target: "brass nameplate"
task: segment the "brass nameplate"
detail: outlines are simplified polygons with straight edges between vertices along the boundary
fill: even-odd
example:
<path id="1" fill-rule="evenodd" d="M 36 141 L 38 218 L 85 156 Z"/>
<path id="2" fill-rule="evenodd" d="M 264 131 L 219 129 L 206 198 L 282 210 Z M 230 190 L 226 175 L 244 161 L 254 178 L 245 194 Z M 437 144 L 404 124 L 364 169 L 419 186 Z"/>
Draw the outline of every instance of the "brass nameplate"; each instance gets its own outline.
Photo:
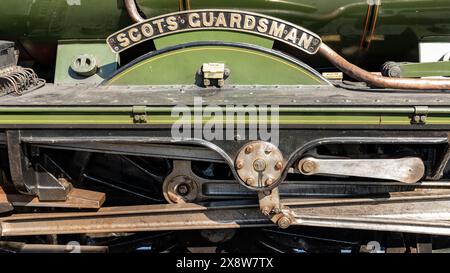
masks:
<path id="1" fill-rule="evenodd" d="M 276 18 L 254 13 L 240 11 L 222 10 L 191 10 L 181 12 L 173 13 L 153 18 L 147 20 L 128 27 L 108 37 L 107 42 L 113 51 L 118 53 L 139 43 L 152 39 L 176 33 L 193 31 L 210 30 L 219 30 L 243 32 L 265 37 L 286 43 L 309 54 L 315 54 L 319 49 L 321 43 L 321 39 L 318 35 L 296 25 Z"/>

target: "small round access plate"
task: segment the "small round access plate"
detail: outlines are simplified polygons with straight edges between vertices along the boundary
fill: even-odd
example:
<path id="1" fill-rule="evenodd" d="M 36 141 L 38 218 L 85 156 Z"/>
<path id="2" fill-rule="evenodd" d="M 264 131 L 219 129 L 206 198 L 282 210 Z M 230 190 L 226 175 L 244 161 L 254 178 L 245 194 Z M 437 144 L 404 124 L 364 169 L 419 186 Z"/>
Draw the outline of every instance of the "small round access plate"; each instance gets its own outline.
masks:
<path id="1" fill-rule="evenodd" d="M 268 188 L 272 188 L 275 182 L 280 179 L 285 164 L 283 156 L 280 150 L 274 145 L 270 143 L 262 141 L 255 141 L 247 144 L 241 148 L 236 158 L 235 165 L 236 170 L 240 178 L 244 183 L 245 186 L 257 190 L 264 190 Z"/>

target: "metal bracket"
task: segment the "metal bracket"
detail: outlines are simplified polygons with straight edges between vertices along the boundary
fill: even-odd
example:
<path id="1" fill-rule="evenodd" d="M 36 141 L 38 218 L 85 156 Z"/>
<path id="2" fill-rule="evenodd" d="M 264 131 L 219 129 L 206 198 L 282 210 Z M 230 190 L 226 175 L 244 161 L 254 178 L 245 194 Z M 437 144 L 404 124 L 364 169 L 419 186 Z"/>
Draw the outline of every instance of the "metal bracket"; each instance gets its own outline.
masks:
<path id="1" fill-rule="evenodd" d="M 425 175 L 425 166 L 421 158 L 415 157 L 408 157 L 393 159 L 320 159 L 312 157 L 305 157 L 299 161 L 297 168 L 300 173 L 307 176 L 314 175 L 348 176 L 355 177 L 362 177 L 380 179 L 393 180 L 409 184 L 418 182 Z"/>
<path id="2" fill-rule="evenodd" d="M 132 111 L 133 115 L 133 119 L 134 123 L 147 123 L 147 115 L 146 106 L 133 106 Z"/>
<path id="3" fill-rule="evenodd" d="M 20 131 L 7 131 L 6 134 L 8 149 L 8 154 L 12 181 L 16 189 L 23 194 L 37 196 L 40 201 L 65 201 L 72 187 L 72 186 L 65 178 L 58 178 L 51 174 L 48 169 L 58 170 L 60 168 L 46 156 L 41 156 L 41 161 L 34 164 L 30 161 L 21 145 Z"/>
<path id="4" fill-rule="evenodd" d="M 199 72 L 203 77 L 203 85 L 206 87 L 213 85 L 214 82 L 217 82 L 217 86 L 222 88 L 225 84 L 225 80 L 229 77 L 230 73 L 230 70 L 225 67 L 225 64 L 221 63 L 204 63 L 201 68 Z"/>
<path id="5" fill-rule="evenodd" d="M 428 106 L 415 106 L 414 109 L 414 114 L 412 117 L 411 123 L 414 124 L 426 124 L 427 120 L 427 116 L 429 112 L 429 110 Z"/>
<path id="6" fill-rule="evenodd" d="M 278 186 L 270 191 L 262 191 L 258 192 L 259 204 L 261 212 L 266 216 L 268 216 L 273 223 L 277 224 L 279 228 L 285 229 L 295 222 L 294 216 L 292 212 L 289 208 L 282 205 L 280 199 L 279 190 Z"/>

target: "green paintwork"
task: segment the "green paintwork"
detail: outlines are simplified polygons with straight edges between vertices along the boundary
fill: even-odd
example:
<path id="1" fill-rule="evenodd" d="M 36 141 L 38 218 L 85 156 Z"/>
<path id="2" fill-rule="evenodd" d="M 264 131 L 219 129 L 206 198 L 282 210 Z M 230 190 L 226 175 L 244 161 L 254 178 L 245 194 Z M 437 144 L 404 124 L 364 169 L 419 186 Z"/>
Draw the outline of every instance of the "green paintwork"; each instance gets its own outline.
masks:
<path id="1" fill-rule="evenodd" d="M 400 77 L 418 78 L 419 77 L 443 76 L 450 76 L 450 61 L 441 61 L 439 62 L 413 63 L 404 63 L 399 64 L 400 70 Z"/>
<path id="2" fill-rule="evenodd" d="M 342 0 L 338 1 L 318 0 L 191 0 L 191 9 L 213 8 L 239 9 L 262 13 L 285 19 L 309 29 L 321 35 L 324 41 L 353 62 L 364 65 L 369 63 L 378 66 L 387 60 L 398 61 L 416 61 L 418 57 L 417 46 L 419 40 L 428 36 L 442 36 L 450 34 L 450 0 L 398 0 L 382 1 L 375 31 L 376 38 L 367 52 L 362 51 L 359 47 L 363 31 L 367 8 L 367 0 Z M 29 51 L 46 45 L 50 46 L 63 39 L 104 39 L 110 34 L 132 23 L 124 8 L 122 0 L 2 0 L 2 8 L 0 12 L 0 39 L 21 40 Z M 178 0 L 137 0 L 138 6 L 148 18 L 172 12 L 179 11 Z"/>
<path id="3" fill-rule="evenodd" d="M 142 61 L 120 73 L 107 82 L 108 85 L 159 85 L 182 84 L 196 84 L 196 73 L 201 67 L 203 63 L 224 63 L 231 71 L 230 77 L 226 80 L 226 84 L 237 84 L 250 85 L 254 84 L 267 85 L 275 84 L 284 85 L 294 85 L 298 84 L 307 85 L 322 85 L 327 83 L 300 66 L 275 56 L 259 51 L 236 47 L 228 46 L 203 46 L 199 47 L 184 48 L 163 53 Z"/>
<path id="4" fill-rule="evenodd" d="M 171 125 L 180 120 L 177 113 L 183 112 L 184 108 L 160 107 L 149 107 L 142 106 L 138 107 L 61 107 L 57 108 L 47 107 L 0 107 L 0 125 L 22 125 L 26 124 L 59 125 L 71 124 L 84 125 L 91 125 L 134 124 L 134 114 L 137 108 L 140 114 L 147 113 L 147 124 L 154 125 Z M 397 107 L 385 108 L 363 107 L 331 107 L 326 109 L 319 107 L 281 107 L 279 111 L 279 126 L 288 125 L 400 125 L 409 126 L 414 112 L 414 107 Z M 206 113 L 200 120 L 203 124 L 213 121 L 224 124 L 248 124 L 254 122 L 244 115 L 249 109 L 236 107 L 233 113 L 234 118 L 214 116 L 214 119 Z M 450 108 L 430 107 L 426 125 L 450 125 Z M 270 112 L 267 117 L 258 117 L 259 121 L 271 120 Z M 223 108 L 210 108 L 210 113 L 216 111 L 223 111 Z M 199 122 L 192 117 L 188 123 L 193 124 Z M 194 113 L 195 108 L 191 107 L 189 112 Z M 244 118 L 236 118 L 240 116 Z"/>
<path id="5" fill-rule="evenodd" d="M 117 70 L 118 60 L 118 55 L 111 52 L 111 51 L 103 41 L 59 41 L 55 73 L 55 84 L 67 84 L 90 83 L 100 83 L 104 80 L 109 77 Z M 99 68 L 97 73 L 90 77 L 83 77 L 78 75 L 73 71 L 70 68 L 73 59 L 82 54 L 89 54 L 95 57 Z"/>
<path id="6" fill-rule="evenodd" d="M 203 31 L 199 32 L 190 32 L 177 34 L 159 38 L 155 39 L 154 41 L 156 49 L 162 49 L 171 46 L 193 42 L 208 41 L 218 41 L 225 42 L 244 43 L 251 44 L 263 47 L 270 49 L 273 47 L 273 40 L 253 35 L 242 33 L 222 31 Z"/>

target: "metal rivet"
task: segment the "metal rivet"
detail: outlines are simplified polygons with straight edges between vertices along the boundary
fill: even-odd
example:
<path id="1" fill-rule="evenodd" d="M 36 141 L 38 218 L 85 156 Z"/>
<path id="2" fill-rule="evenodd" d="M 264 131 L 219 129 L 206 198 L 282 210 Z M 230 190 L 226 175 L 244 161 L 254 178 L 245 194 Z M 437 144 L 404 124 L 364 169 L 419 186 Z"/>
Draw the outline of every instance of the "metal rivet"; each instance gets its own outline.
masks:
<path id="1" fill-rule="evenodd" d="M 245 153 L 249 154 L 252 153 L 254 148 L 253 145 L 250 145 L 245 148 Z"/>
<path id="2" fill-rule="evenodd" d="M 247 178 L 249 179 L 245 179 L 247 180 L 245 181 L 247 185 L 253 185 L 254 184 L 254 180 L 251 178 Z"/>
<path id="3" fill-rule="evenodd" d="M 244 167 L 244 163 L 243 160 L 238 160 L 236 163 L 236 167 L 238 170 L 243 168 Z"/>
<path id="4" fill-rule="evenodd" d="M 284 164 L 280 161 L 278 161 L 275 165 L 275 170 L 279 171 L 280 170 L 282 169 L 283 165 Z"/>

